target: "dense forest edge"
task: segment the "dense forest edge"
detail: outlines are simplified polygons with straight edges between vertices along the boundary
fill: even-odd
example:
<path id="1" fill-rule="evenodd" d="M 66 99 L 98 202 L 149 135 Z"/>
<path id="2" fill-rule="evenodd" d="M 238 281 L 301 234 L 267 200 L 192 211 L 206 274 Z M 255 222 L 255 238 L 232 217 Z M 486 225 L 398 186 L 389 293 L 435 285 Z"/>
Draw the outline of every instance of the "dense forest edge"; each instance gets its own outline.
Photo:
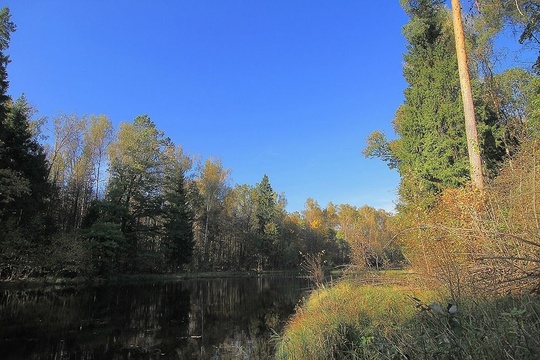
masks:
<path id="1" fill-rule="evenodd" d="M 540 4 L 536 1 L 487 0 L 470 2 L 453 0 L 451 10 L 443 0 L 402 0 L 402 6 L 410 19 L 402 31 L 408 43 L 403 71 L 407 84 L 404 103 L 397 109 L 393 124 L 397 138 L 390 140 L 382 132 L 374 131 L 367 140 L 363 155 L 383 160 L 401 175 L 397 213 L 388 220 L 386 244 L 397 244 L 409 265 L 402 271 L 373 271 L 353 247 L 351 254 L 351 269 L 336 283 L 319 282 L 318 286 L 297 310 L 278 339 L 276 359 L 535 359 L 540 357 L 540 226 L 538 210 L 540 135 L 538 124 L 540 112 L 540 56 L 524 67 L 519 61 L 499 72 L 502 53 L 494 47 L 496 37 L 502 32 L 514 33 L 523 50 L 538 54 L 540 46 Z M 478 139 L 472 150 L 480 153 L 482 178 L 474 179 L 474 166 L 468 150 L 469 136 L 466 131 L 462 93 L 463 87 L 458 70 L 456 12 L 464 12 L 465 47 Z M 317 267 L 311 267 L 316 279 Z"/>
<path id="2" fill-rule="evenodd" d="M 187 154 L 180 145 L 173 143 L 146 114 L 115 127 L 105 115 L 61 115 L 51 119 L 34 119 L 37 112 L 23 94 L 16 100 L 7 95 L 10 33 L 17 30 L 6 7 L 0 13 L 0 258 L 0 277 L 5 283 L 32 279 L 63 278 L 89 281 L 150 274 L 182 274 L 198 272 L 257 272 L 300 269 L 311 278 L 315 289 L 289 320 L 282 334 L 276 334 L 277 359 L 462 359 L 531 359 L 540 357 L 540 193 L 540 56 L 530 64 L 516 63 L 501 68 L 503 53 L 494 46 L 501 31 L 514 33 L 523 50 L 537 54 L 540 48 L 540 5 L 537 1 L 486 0 L 463 3 L 466 48 L 478 139 L 473 148 L 481 154 L 483 187 L 479 188 L 472 179 L 457 56 L 452 13 L 442 0 L 401 0 L 409 21 L 402 30 L 407 41 L 403 72 L 407 84 L 402 105 L 397 109 L 393 123 L 396 136 L 393 140 L 377 130 L 369 136 L 363 155 L 384 161 L 401 176 L 396 214 L 372 208 L 330 203 L 325 208 L 308 198 L 303 212 L 287 213 L 285 196 L 274 190 L 267 174 L 256 184 L 230 184 L 230 171 L 216 158 L 205 159 Z M 328 284 L 325 274 L 330 269 L 343 269 L 343 279 Z M 54 130 L 47 139 L 43 130 L 46 124 Z"/>

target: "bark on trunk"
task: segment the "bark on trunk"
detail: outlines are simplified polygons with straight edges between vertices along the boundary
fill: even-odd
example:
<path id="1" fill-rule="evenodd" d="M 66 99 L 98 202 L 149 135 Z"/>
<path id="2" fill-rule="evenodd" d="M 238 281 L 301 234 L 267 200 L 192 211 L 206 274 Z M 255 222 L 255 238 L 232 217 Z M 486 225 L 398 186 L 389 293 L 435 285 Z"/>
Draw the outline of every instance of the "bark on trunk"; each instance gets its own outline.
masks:
<path id="1" fill-rule="evenodd" d="M 482 170 L 482 162 L 480 154 L 480 149 L 477 130 L 471 86 L 468 69 L 462 18 L 461 13 L 461 8 L 459 0 L 452 0 L 452 7 L 453 23 L 460 81 L 461 91 L 464 110 L 465 121 L 468 152 L 470 163 L 470 171 L 471 179 L 476 188 L 483 189 L 484 185 Z"/>

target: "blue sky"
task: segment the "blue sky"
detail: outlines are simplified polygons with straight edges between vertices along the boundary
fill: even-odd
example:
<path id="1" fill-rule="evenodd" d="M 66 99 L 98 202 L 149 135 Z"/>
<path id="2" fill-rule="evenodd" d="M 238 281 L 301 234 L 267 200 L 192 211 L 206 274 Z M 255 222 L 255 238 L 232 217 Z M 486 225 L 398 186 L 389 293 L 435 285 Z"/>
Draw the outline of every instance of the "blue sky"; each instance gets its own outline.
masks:
<path id="1" fill-rule="evenodd" d="M 391 120 L 403 97 L 402 57 L 406 45 L 401 30 L 407 19 L 397 0 L 363 1 L 222 0 L 100 1 L 17 0 L 5 1 L 17 26 L 8 51 L 12 61 L 8 68 L 11 96 L 18 97 L 23 91 L 42 116 L 52 118 L 60 114 L 106 114 L 116 125 L 147 113 L 161 130 L 190 154 L 218 158 L 231 170 L 231 184 L 256 184 L 266 173 L 275 191 L 286 194 L 289 211 L 302 211 L 306 198 L 313 198 L 325 207 L 328 202 L 393 209 L 399 177 L 382 162 L 363 158 L 361 153 L 367 136 L 374 130 L 382 130 L 392 136 Z"/>

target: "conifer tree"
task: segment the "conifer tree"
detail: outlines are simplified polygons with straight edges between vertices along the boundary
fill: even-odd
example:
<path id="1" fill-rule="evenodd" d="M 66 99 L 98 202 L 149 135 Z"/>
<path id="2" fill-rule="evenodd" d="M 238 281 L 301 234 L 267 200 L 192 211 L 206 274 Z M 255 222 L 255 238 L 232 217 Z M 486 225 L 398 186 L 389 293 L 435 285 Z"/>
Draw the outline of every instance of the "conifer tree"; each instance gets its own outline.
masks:
<path id="1" fill-rule="evenodd" d="M 172 158 L 166 169 L 164 174 L 163 209 L 164 228 L 162 241 L 164 249 L 167 266 L 172 270 L 190 261 L 192 256 L 194 244 L 193 227 L 193 216 L 189 207 L 186 188 L 186 183 L 184 174 L 185 170 L 181 165 L 182 158 L 177 161 L 178 155 L 172 150 Z"/>
<path id="2" fill-rule="evenodd" d="M 451 15 L 443 0 L 413 0 L 401 2 L 411 21 L 404 27 L 404 35 L 408 42 L 403 72 L 408 85 L 404 92 L 405 100 L 396 113 L 393 123 L 398 139 L 388 142 L 380 132 L 376 132 L 371 135 L 364 153 L 368 157 L 375 156 L 387 161 L 390 166 L 397 168 L 401 176 L 401 182 L 399 191 L 401 204 L 406 206 L 415 203 L 421 207 L 429 206 L 432 196 L 447 188 L 462 186 L 470 180 L 470 171 L 458 69 Z M 485 142 L 494 141 L 492 128 L 494 120 L 490 111 L 477 97 L 475 101 L 479 104 L 478 119 L 483 131 L 479 148 L 492 148 L 490 155 L 492 162 L 500 155 L 497 146 L 487 146 Z"/>
<path id="3" fill-rule="evenodd" d="M 398 109 L 394 122 L 395 131 L 400 137 L 391 147 L 399 161 L 398 168 L 402 176 L 400 194 L 407 203 L 422 194 L 436 193 L 447 187 L 462 186 L 469 178 L 469 168 L 459 82 L 456 56 L 450 56 L 455 50 L 448 13 L 440 0 L 409 1 L 404 7 L 411 21 L 404 27 L 404 34 L 409 43 L 405 56 L 404 76 L 409 85 L 405 92 L 405 103 Z"/>
<path id="4" fill-rule="evenodd" d="M 256 193 L 256 208 L 257 230 L 257 243 L 258 267 L 261 269 L 266 266 L 269 260 L 272 256 L 271 252 L 273 243 L 277 239 L 278 233 L 278 228 L 276 222 L 276 194 L 270 184 L 269 177 L 265 174 L 261 182 L 257 184 L 255 189 Z"/>
<path id="5" fill-rule="evenodd" d="M 9 83 L 7 79 L 7 65 L 10 59 L 5 52 L 9 46 L 10 35 L 16 28 L 10 17 L 9 8 L 3 8 L 0 12 L 0 219 L 7 222 L 10 218 L 12 226 L 19 227 L 23 219 L 26 225 L 32 224 L 36 214 L 42 209 L 42 205 L 47 198 L 49 189 L 47 181 L 47 164 L 43 148 L 34 137 L 31 130 L 30 119 L 33 111 L 23 94 L 14 104 L 7 93 Z"/>
<path id="6" fill-rule="evenodd" d="M 13 102 L 7 93 L 8 86 L 7 73 L 7 65 L 10 59 L 5 52 L 9 45 L 10 35 L 15 29 L 15 25 L 11 21 L 8 7 L 0 10 L 0 230 L 0 277 L 7 277 L 14 278 L 22 276 L 28 276 L 37 265 L 36 258 L 40 253 L 44 242 L 53 228 L 44 207 L 49 199 L 50 189 L 47 181 L 48 167 L 43 149 L 34 137 L 31 128 L 31 121 L 32 109 L 23 94 L 17 101 Z"/>

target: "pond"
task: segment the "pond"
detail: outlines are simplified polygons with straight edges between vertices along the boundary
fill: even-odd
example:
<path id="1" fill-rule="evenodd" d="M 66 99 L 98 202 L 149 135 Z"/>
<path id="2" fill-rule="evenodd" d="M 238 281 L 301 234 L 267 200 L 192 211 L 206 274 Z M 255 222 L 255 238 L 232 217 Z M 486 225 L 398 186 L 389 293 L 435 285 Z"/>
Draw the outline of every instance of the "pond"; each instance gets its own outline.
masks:
<path id="1" fill-rule="evenodd" d="M 292 276 L 261 276 L 246 278 L 195 279 L 138 284 L 120 284 L 81 288 L 0 289 L 0 358 L 5 359 L 271 359 L 274 350 L 275 334 L 280 332 L 309 285 L 306 280 Z"/>

